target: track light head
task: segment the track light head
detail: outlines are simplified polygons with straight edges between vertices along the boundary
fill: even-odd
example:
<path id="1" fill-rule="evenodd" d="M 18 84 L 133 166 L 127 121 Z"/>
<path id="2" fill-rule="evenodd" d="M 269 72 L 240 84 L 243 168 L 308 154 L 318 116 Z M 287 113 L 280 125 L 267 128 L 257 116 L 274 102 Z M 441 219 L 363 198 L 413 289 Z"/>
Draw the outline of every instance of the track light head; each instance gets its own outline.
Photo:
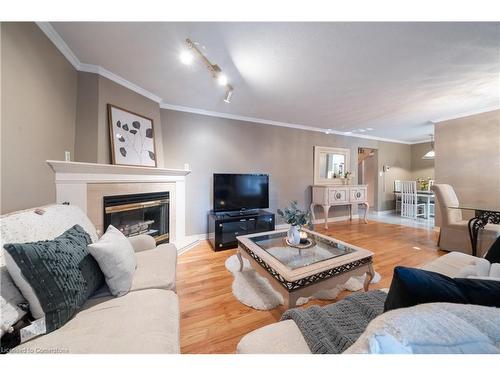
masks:
<path id="1" fill-rule="evenodd" d="M 222 86 L 226 86 L 228 83 L 228 79 L 226 75 L 222 73 L 219 73 L 217 76 L 217 80 L 218 84 Z"/>
<path id="2" fill-rule="evenodd" d="M 190 65 L 193 62 L 194 58 L 194 57 L 191 51 L 189 50 L 183 50 L 180 54 L 180 56 L 179 57 L 181 62 L 186 65 Z"/>
<path id="3" fill-rule="evenodd" d="M 227 104 L 231 103 L 231 100 L 233 92 L 233 88 L 230 86 L 229 86 L 226 92 L 225 99 L 224 97 L 224 102 L 229 103 Z"/>

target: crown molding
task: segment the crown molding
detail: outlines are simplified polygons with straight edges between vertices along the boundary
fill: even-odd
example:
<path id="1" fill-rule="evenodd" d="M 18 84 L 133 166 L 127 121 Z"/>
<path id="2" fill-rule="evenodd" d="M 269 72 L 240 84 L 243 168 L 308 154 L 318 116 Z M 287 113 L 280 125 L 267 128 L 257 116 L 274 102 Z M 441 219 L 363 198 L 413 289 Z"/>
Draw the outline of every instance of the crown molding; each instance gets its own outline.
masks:
<path id="1" fill-rule="evenodd" d="M 79 60 L 73 52 L 64 41 L 52 26 L 49 22 L 36 22 L 37 25 L 60 51 L 73 66 L 76 70 L 80 70 L 80 66 L 81 64 Z"/>
<path id="2" fill-rule="evenodd" d="M 441 122 L 457 119 L 470 116 L 479 114 L 496 110 L 500 110 L 500 105 L 496 105 L 494 106 L 487 107 L 477 110 L 471 111 L 458 113 L 454 115 L 449 116 L 430 121 L 432 124 L 436 125 Z"/>
<path id="3" fill-rule="evenodd" d="M 197 108 L 174 105 L 168 103 L 162 102 L 160 108 L 165 109 L 202 115 L 235 120 L 253 123 L 290 128 L 323 133 L 327 135 L 339 135 L 347 137 L 361 138 L 365 139 L 404 144 L 413 144 L 409 142 L 368 135 L 351 133 L 351 134 L 335 130 L 309 126 L 307 125 L 290 123 L 264 119 L 247 116 L 238 115 L 221 112 L 211 111 Z"/>
<path id="4" fill-rule="evenodd" d="M 98 65 L 82 63 L 73 52 L 49 22 L 36 22 L 37 25 L 74 67 L 78 71 L 94 73 L 104 77 L 158 103 L 160 108 L 209 116 L 260 124 L 290 128 L 323 133 L 327 135 L 339 135 L 347 137 L 359 138 L 372 140 L 410 145 L 416 143 L 420 143 L 423 141 L 411 142 L 361 134 L 343 132 L 331 129 L 327 129 L 300 124 L 290 123 L 238 115 L 195 108 L 175 105 L 164 102 L 162 98 L 151 92 Z"/>
<path id="5" fill-rule="evenodd" d="M 82 63 L 68 46 L 49 22 L 36 22 L 37 25 L 46 35 L 59 50 L 73 66 L 78 71 L 94 73 L 106 78 L 158 103 L 162 103 L 162 98 L 135 84 L 112 72 L 98 65 Z"/>
<path id="6" fill-rule="evenodd" d="M 137 85 L 110 71 L 100 66 L 91 64 L 85 64 L 81 63 L 79 71 L 94 73 L 106 78 L 137 93 L 159 104 L 162 102 L 162 98 Z"/>

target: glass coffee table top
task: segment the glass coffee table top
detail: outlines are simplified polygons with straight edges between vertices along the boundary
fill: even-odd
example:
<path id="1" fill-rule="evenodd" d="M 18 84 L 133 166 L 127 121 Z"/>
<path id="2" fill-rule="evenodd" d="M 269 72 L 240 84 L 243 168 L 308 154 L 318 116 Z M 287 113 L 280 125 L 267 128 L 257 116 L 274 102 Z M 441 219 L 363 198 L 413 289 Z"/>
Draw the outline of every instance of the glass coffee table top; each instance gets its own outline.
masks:
<path id="1" fill-rule="evenodd" d="M 287 234 L 286 232 L 279 232 L 266 235 L 251 237 L 248 239 L 275 258 L 289 269 L 293 270 L 323 261 L 351 253 L 357 250 L 334 241 L 330 241 L 324 238 L 308 232 L 308 238 L 313 239 L 315 244 L 309 248 L 301 249 L 289 246 L 285 241 Z"/>

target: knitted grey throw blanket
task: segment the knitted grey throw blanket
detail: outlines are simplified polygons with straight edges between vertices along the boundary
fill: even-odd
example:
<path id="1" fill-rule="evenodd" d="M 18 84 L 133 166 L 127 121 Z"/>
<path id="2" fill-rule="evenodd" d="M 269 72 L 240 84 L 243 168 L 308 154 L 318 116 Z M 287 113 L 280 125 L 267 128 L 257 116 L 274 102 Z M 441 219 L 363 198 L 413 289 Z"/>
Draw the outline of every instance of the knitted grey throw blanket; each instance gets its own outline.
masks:
<path id="1" fill-rule="evenodd" d="M 299 328 L 313 354 L 338 354 L 343 352 L 351 346 L 359 337 L 364 331 L 371 320 L 383 313 L 384 308 L 384 304 L 387 294 L 379 290 L 372 290 L 374 291 L 355 293 L 333 304 L 326 306 L 313 306 L 305 309 L 301 308 L 296 308 L 288 310 L 283 314 L 281 320 L 293 319 Z"/>

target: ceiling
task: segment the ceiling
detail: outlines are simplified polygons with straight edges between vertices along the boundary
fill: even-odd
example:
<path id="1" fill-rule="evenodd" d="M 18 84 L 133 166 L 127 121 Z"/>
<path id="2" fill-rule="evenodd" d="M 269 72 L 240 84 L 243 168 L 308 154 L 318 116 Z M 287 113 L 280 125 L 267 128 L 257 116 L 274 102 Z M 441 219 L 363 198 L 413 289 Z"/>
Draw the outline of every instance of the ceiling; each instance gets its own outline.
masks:
<path id="1" fill-rule="evenodd" d="M 81 63 L 97 65 L 158 96 L 165 107 L 187 107 L 197 111 L 210 111 L 236 117 L 243 116 L 268 121 L 320 128 L 412 143 L 427 140 L 434 129 L 431 121 L 500 107 L 500 23 L 228 23 L 150 23 L 128 22 L 118 23 L 52 22 L 52 26 Z M 187 37 L 199 43 L 211 61 L 219 65 L 229 78 L 234 90 L 231 105 L 223 102 L 224 89 L 216 84 L 204 66 L 199 62 L 189 66 L 180 64 L 179 55 Z M 362 133 L 359 129 L 373 128 Z"/>

